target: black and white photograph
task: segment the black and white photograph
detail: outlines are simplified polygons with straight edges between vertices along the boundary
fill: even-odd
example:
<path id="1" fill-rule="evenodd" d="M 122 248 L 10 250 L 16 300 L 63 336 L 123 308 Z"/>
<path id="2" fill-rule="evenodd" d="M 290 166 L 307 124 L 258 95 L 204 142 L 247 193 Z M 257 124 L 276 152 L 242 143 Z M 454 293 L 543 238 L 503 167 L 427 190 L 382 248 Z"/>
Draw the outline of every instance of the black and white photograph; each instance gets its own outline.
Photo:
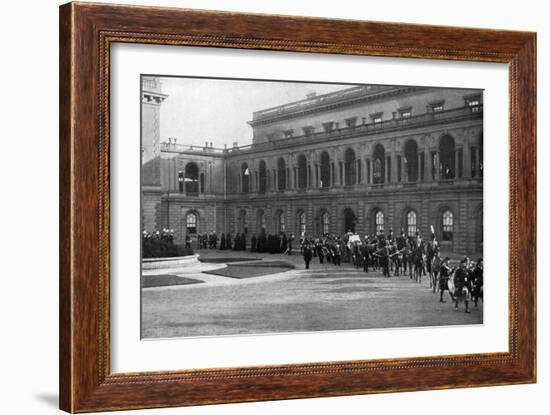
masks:
<path id="1" fill-rule="evenodd" d="M 314 83 L 289 81 L 141 75 L 141 236 L 142 240 L 141 307 L 142 339 L 207 336 L 265 334 L 483 324 L 483 90 L 402 85 Z"/>

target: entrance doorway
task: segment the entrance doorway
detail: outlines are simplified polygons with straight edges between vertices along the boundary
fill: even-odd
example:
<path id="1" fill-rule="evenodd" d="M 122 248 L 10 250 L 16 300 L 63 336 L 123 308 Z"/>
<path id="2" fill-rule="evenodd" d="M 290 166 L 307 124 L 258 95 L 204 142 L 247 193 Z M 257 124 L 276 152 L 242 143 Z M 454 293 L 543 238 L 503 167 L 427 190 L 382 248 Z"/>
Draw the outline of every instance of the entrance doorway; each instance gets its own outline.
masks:
<path id="1" fill-rule="evenodd" d="M 344 232 L 350 232 L 355 233 L 356 231 L 356 224 L 357 220 L 356 216 L 351 208 L 345 208 L 344 211 Z"/>

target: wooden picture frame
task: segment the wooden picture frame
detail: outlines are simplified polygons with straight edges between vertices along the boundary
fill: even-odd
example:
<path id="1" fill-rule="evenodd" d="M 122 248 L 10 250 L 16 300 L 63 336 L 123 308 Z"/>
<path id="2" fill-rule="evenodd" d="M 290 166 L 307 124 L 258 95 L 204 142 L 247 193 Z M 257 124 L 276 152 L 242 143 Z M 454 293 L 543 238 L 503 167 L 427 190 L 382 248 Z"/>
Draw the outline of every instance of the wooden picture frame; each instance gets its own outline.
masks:
<path id="1" fill-rule="evenodd" d="M 329 396 L 527 383 L 536 382 L 536 33 L 282 16 L 99 4 L 70 3 L 60 7 L 60 408 L 69 412 L 84 412 Z M 222 48 L 252 49 L 504 63 L 509 65 L 510 178 L 509 305 L 509 352 L 375 360 L 292 364 L 276 366 L 135 373 L 110 373 L 110 292 L 109 93 L 110 45 L 119 43 L 204 46 Z"/>

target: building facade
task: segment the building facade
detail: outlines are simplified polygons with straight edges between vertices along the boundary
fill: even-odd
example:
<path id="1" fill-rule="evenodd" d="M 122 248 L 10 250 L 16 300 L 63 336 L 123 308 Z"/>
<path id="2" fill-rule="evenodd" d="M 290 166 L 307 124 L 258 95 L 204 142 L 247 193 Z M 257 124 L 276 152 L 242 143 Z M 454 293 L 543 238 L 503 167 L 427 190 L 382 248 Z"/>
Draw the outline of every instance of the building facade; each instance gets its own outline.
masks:
<path id="1" fill-rule="evenodd" d="M 173 228 L 177 241 L 184 241 L 185 235 L 205 232 L 258 234 L 263 227 L 268 234 L 287 233 L 315 235 L 355 232 L 361 235 L 389 231 L 429 236 L 432 225 L 444 251 L 457 254 L 482 255 L 483 247 L 483 96 L 480 90 L 450 89 L 406 86 L 357 86 L 318 96 L 311 94 L 302 100 L 255 112 L 252 116 L 253 143 L 246 146 L 233 145 L 222 149 L 214 148 L 209 142 L 200 147 L 183 145 L 172 138 L 158 143 L 158 113 L 163 100 L 170 98 L 158 91 L 159 99 L 148 101 L 145 81 L 160 84 L 156 78 L 143 78 L 142 106 L 155 106 L 153 111 L 142 111 L 143 178 L 142 217 L 143 228 L 147 230 Z M 153 154 L 148 160 L 144 154 Z"/>

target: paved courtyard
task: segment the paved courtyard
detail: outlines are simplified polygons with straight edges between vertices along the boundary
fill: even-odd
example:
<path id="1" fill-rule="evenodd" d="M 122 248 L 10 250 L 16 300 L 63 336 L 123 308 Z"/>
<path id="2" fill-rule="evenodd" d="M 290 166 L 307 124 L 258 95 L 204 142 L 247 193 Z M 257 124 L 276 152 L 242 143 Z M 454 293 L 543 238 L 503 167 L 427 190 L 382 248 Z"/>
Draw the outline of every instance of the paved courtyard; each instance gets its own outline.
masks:
<path id="1" fill-rule="evenodd" d="M 464 313 L 464 304 L 460 304 L 460 312 L 456 312 L 447 293 L 443 304 L 439 302 L 439 295 L 431 292 L 427 278 L 420 284 L 414 282 L 407 276 L 383 278 L 379 272 L 365 273 L 346 263 L 339 267 L 319 264 L 318 258 L 314 258 L 311 269 L 305 271 L 302 257 L 213 250 L 196 251 L 204 261 L 221 257 L 223 262 L 202 264 L 179 269 L 150 272 L 148 278 L 154 279 L 155 274 L 173 280 L 182 279 L 182 285 L 172 284 L 156 287 L 150 283 L 142 291 L 142 337 L 147 338 L 224 335 L 337 330 L 479 324 L 483 323 L 483 304 L 476 308 L 471 304 L 471 314 Z M 250 267 L 252 259 L 263 271 L 272 267 L 272 272 L 259 272 L 254 277 L 254 267 Z M 232 267 L 239 272 L 237 278 L 229 271 Z M 288 262 L 288 267 L 281 267 L 281 261 Z M 246 275 L 248 269 L 252 274 Z"/>

